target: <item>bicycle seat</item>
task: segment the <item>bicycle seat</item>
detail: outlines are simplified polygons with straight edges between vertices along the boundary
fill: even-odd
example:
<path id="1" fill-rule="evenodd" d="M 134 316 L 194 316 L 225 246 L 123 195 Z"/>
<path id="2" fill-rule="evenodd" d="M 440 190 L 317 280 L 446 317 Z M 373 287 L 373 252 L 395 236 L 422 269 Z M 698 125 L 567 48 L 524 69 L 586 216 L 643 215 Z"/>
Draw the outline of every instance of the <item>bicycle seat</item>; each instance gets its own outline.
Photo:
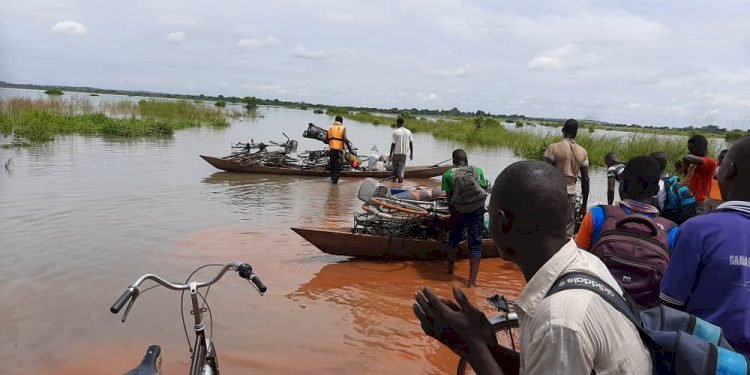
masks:
<path id="1" fill-rule="evenodd" d="M 152 345 L 148 347 L 148 348 L 140 364 L 137 368 L 131 370 L 125 373 L 125 375 L 157 375 L 161 374 L 161 350 L 160 346 L 156 345 Z"/>

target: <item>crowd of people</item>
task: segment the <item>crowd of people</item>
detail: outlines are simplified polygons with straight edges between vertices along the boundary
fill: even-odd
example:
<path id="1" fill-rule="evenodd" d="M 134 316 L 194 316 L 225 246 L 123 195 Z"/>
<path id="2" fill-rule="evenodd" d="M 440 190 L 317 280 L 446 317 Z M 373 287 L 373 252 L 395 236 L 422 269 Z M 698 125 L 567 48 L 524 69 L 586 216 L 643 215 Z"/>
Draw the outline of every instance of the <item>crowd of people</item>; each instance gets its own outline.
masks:
<path id="1" fill-rule="evenodd" d="M 623 162 L 614 152 L 605 157 L 608 181 L 608 203 L 586 209 L 589 192 L 588 157 L 585 149 L 576 143 L 577 121 L 568 119 L 563 127 L 563 140 L 546 148 L 545 162 L 524 161 L 511 164 L 497 178 L 491 190 L 488 230 L 504 259 L 517 263 L 527 283 L 516 303 L 521 332 L 521 352 L 515 352 L 499 345 L 487 317 L 473 306 L 459 289 L 454 289 L 455 302 L 438 297 L 428 287 L 417 294 L 414 310 L 425 331 L 468 361 L 478 374 L 520 373 L 535 374 L 651 374 L 656 366 L 653 347 L 644 340 L 642 329 L 604 297 L 587 290 L 573 288 L 551 293 L 561 277 L 572 272 L 590 275 L 638 311 L 661 305 L 687 312 L 718 327 L 734 351 L 750 358 L 750 137 L 740 138 L 716 160 L 708 154 L 708 140 L 698 134 L 687 141 L 687 152 L 675 166 L 676 175 L 666 174 L 667 156 L 659 150 Z M 453 152 L 454 168 L 443 176 L 443 188 L 449 195 L 452 216 L 456 215 L 449 243 L 455 248 L 466 231 L 471 250 L 469 288 L 475 284 L 481 255 L 480 228 L 485 206 L 472 205 L 472 197 L 484 200 L 488 184 L 481 169 L 469 165 L 465 150 Z M 580 180 L 584 203 L 576 209 L 576 184 Z M 584 217 L 575 236 L 576 216 Z M 615 186 L 619 186 L 619 202 L 615 203 Z M 453 259 L 449 254 L 448 267 L 452 273 Z"/>

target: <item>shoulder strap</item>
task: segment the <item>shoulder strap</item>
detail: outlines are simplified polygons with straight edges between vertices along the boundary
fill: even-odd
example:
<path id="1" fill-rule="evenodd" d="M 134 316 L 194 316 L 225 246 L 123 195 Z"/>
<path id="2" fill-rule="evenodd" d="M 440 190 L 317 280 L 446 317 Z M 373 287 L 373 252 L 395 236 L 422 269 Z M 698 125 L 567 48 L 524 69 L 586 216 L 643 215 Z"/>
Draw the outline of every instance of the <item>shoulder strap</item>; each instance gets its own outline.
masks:
<path id="1" fill-rule="evenodd" d="M 644 333 L 642 323 L 640 317 L 629 302 L 606 283 L 595 276 L 579 272 L 570 272 L 562 275 L 556 280 L 551 289 L 547 293 L 546 297 L 565 290 L 576 289 L 588 290 L 600 296 L 635 325 L 639 332 Z"/>

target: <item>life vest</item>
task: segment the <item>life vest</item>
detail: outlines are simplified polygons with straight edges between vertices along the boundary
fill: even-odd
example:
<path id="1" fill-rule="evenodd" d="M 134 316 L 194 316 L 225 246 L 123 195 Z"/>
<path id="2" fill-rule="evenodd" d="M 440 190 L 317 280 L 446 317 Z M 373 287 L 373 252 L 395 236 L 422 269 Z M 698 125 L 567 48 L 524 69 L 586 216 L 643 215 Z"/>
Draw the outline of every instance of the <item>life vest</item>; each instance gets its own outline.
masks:
<path id="1" fill-rule="evenodd" d="M 715 177 L 711 181 L 711 188 L 709 194 L 709 198 L 716 201 L 723 201 L 719 186 L 718 181 Z"/>
<path id="2" fill-rule="evenodd" d="M 345 138 L 344 134 L 345 132 L 345 128 L 342 124 L 338 122 L 334 122 L 328 129 L 328 142 L 330 150 L 344 150 Z"/>

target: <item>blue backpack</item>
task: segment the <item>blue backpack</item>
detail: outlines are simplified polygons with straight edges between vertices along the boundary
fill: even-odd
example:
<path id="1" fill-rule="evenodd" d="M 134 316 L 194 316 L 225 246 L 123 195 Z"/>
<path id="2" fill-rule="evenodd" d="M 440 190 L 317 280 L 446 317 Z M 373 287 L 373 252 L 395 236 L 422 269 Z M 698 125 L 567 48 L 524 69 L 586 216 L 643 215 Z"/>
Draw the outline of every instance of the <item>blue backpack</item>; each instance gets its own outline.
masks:
<path id="1" fill-rule="evenodd" d="M 677 224 L 681 224 L 690 218 L 696 215 L 696 201 L 694 196 L 688 187 L 682 184 L 677 176 L 671 176 L 667 178 L 663 178 L 667 194 L 661 216 L 670 220 Z"/>
<path id="2" fill-rule="evenodd" d="M 637 313 L 631 301 L 622 297 L 607 284 L 595 276 L 576 272 L 562 274 L 554 283 L 547 296 L 569 289 L 581 289 L 588 290 L 599 295 L 627 318 L 637 327 L 646 346 L 649 350 L 652 358 L 654 374 L 707 375 L 719 374 L 726 375 L 747 375 L 749 367 L 746 358 L 741 354 L 734 351 L 723 336 L 721 328 L 687 313 L 664 306 L 658 306 Z"/>

